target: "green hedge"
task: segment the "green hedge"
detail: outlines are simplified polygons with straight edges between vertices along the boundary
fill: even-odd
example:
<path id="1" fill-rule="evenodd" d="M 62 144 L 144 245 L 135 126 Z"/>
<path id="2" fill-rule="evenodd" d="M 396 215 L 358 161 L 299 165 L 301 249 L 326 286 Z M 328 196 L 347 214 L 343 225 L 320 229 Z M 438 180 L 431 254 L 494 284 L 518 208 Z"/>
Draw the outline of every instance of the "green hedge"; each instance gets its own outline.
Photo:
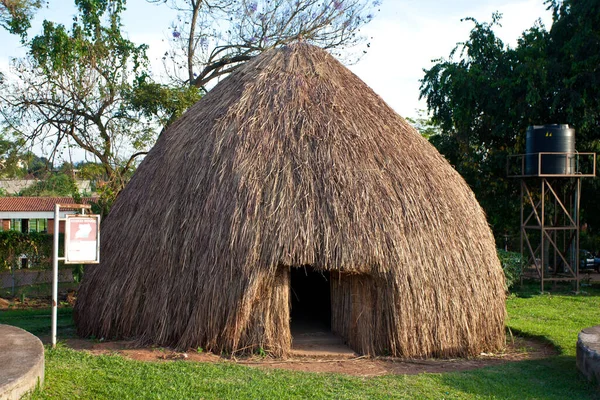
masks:
<path id="1" fill-rule="evenodd" d="M 53 239 L 53 235 L 33 232 L 29 233 L 23 233 L 16 231 L 9 230 L 0 232 L 0 270 L 4 270 L 20 267 L 20 256 L 25 255 L 31 262 L 34 267 L 43 269 L 51 267 L 52 263 Z M 64 244 L 64 235 L 60 233 L 59 241 Z"/>

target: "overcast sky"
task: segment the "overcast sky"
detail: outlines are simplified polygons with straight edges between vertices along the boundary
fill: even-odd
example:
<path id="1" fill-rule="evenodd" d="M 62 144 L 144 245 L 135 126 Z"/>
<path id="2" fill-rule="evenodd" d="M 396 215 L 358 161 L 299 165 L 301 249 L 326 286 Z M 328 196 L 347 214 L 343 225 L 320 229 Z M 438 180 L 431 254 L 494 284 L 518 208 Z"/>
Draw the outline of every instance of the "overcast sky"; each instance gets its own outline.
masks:
<path id="1" fill-rule="evenodd" d="M 514 46 L 519 35 L 541 18 L 546 27 L 551 26 L 551 14 L 541 0 L 383 0 L 375 17 L 362 31 L 370 43 L 367 54 L 356 64 L 349 67 L 403 117 L 415 117 L 417 109 L 425 109 L 424 101 L 419 101 L 419 81 L 423 76 L 423 68 L 431 68 L 433 59 L 446 57 L 458 42 L 466 40 L 473 25 L 470 21 L 460 22 L 463 17 L 473 17 L 481 22 L 490 20 L 493 12 L 498 11 L 503 14 L 502 27 L 495 30 L 504 43 Z M 145 43 L 149 45 L 149 56 L 153 62 L 155 72 L 161 72 L 162 66 L 159 61 L 168 47 L 170 23 L 175 17 L 174 12 L 164 6 L 151 5 L 144 0 L 127 0 L 127 12 L 123 16 L 124 30 L 135 43 Z M 74 11 L 71 0 L 50 1 L 51 8 L 40 11 L 31 34 L 38 32 L 43 18 L 70 24 Z M 9 57 L 22 56 L 24 52 L 17 39 L 0 28 L 0 70 L 6 71 Z"/>

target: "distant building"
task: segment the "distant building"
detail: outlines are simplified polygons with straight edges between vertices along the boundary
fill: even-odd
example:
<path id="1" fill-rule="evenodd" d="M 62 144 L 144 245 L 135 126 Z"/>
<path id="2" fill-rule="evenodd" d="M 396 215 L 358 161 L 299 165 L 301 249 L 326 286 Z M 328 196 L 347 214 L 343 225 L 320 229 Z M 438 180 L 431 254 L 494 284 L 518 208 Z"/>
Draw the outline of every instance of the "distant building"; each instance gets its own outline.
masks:
<path id="1" fill-rule="evenodd" d="M 54 214 L 55 204 L 74 204 L 74 200 L 69 197 L 0 197 L 0 230 L 15 230 L 23 232 L 39 232 L 54 233 Z M 84 204 L 89 204 L 98 200 L 96 197 L 81 198 Z M 66 214 L 75 214 L 76 210 L 61 211 L 60 217 L 64 218 Z M 60 222 L 60 232 L 64 232 L 64 222 Z"/>
<path id="2" fill-rule="evenodd" d="M 5 179 L 0 181 L 0 188 L 5 190 L 6 194 L 11 195 L 17 194 L 23 190 L 40 181 L 37 179 Z M 76 180 L 75 182 L 80 192 L 87 193 L 92 193 L 92 186 L 90 180 Z"/>

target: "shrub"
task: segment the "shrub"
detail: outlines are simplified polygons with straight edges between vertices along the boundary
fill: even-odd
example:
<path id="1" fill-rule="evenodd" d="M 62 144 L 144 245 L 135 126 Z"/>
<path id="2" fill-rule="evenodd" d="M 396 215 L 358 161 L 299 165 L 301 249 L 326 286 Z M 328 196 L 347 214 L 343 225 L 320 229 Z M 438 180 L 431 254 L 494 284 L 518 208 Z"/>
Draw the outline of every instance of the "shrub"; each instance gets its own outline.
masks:
<path id="1" fill-rule="evenodd" d="M 522 270 L 521 269 L 522 261 L 522 257 L 520 253 L 506 251 L 501 249 L 497 249 L 498 256 L 500 260 L 503 271 L 504 271 L 506 284 L 508 290 L 512 289 L 516 284 L 520 282 Z"/>
<path id="2" fill-rule="evenodd" d="M 0 232 L 0 270 L 5 269 L 18 268 L 20 256 L 25 255 L 36 267 L 47 268 L 51 267 L 51 261 L 53 245 L 53 236 L 47 234 L 34 232 L 28 233 L 22 233 L 17 231 L 9 230 Z"/>

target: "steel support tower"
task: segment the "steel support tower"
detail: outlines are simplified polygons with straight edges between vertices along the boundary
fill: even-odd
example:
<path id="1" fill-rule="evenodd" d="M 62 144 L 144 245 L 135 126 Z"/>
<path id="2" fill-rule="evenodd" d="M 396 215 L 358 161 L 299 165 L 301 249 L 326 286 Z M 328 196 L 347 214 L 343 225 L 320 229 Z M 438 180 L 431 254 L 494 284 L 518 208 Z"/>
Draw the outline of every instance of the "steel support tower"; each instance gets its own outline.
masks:
<path id="1" fill-rule="evenodd" d="M 519 178 L 521 191 L 520 212 L 520 248 L 523 261 L 521 279 L 527 277 L 539 280 L 542 293 L 546 282 L 569 281 L 574 283 L 575 291 L 579 293 L 580 281 L 580 265 L 579 254 L 581 179 L 596 176 L 596 153 L 563 153 L 549 152 L 547 153 L 523 154 L 508 157 L 508 177 Z M 542 167 L 545 156 L 549 157 L 564 156 L 564 160 L 570 164 L 563 174 L 546 174 Z M 537 160 L 538 168 L 526 168 L 526 161 L 531 162 L 533 156 Z"/>

